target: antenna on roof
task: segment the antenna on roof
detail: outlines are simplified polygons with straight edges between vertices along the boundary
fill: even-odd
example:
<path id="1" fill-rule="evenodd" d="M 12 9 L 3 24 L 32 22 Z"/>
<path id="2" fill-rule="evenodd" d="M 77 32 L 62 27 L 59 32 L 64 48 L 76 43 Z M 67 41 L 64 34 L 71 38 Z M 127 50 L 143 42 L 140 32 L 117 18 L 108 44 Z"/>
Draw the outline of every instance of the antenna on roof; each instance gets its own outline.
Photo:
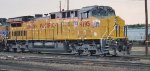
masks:
<path id="1" fill-rule="evenodd" d="M 47 17 L 49 15 L 47 14 L 43 14 Z"/>
<path id="2" fill-rule="evenodd" d="M 60 1 L 60 13 L 61 11 L 61 0 Z"/>
<path id="3" fill-rule="evenodd" d="M 69 0 L 67 0 L 67 10 L 69 10 Z"/>

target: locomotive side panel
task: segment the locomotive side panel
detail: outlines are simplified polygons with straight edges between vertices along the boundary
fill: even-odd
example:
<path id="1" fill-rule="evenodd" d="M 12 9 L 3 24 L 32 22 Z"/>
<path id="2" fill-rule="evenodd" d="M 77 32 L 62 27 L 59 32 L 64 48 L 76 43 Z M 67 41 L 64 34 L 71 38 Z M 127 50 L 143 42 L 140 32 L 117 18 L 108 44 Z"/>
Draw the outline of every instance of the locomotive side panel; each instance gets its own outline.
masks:
<path id="1" fill-rule="evenodd" d="M 32 24 L 30 23 L 23 23 L 23 26 L 18 28 L 12 28 L 12 33 L 13 32 L 15 34 L 13 31 L 18 31 L 17 35 L 18 34 L 21 34 L 18 36 L 12 36 L 12 39 L 17 38 L 19 40 L 24 40 L 22 39 L 26 38 L 26 40 L 76 40 L 80 39 L 79 40 L 99 39 L 105 38 L 105 39 L 109 37 L 113 38 L 117 38 L 120 37 L 125 38 L 124 33 L 124 29 L 123 31 L 125 24 L 124 26 L 124 21 L 118 18 L 117 17 L 117 22 L 115 22 L 115 17 L 111 17 L 107 19 L 96 19 L 92 18 L 80 21 L 80 18 L 77 22 L 78 22 L 77 25 L 73 22 L 76 22 L 74 21 L 70 19 L 69 22 L 65 22 L 65 20 L 48 20 L 50 22 L 46 22 L 47 20 L 39 20 L 35 21 L 33 27 L 28 28 L 29 24 Z M 27 31 L 27 35 L 25 36 L 23 36 L 21 35 L 25 33 L 21 31 Z M 117 29 L 116 30 L 116 26 L 118 25 Z M 58 22 L 55 22 L 56 21 Z"/>

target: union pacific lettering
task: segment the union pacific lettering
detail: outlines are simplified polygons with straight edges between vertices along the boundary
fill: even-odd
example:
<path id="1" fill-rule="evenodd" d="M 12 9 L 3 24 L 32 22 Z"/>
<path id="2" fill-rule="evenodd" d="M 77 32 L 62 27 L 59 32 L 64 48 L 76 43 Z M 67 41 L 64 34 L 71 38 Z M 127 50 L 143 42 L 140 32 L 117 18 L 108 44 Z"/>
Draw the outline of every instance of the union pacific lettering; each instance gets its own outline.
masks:
<path id="1" fill-rule="evenodd" d="M 34 24 L 29 24 L 31 25 L 27 25 L 27 29 L 33 29 L 38 27 Z"/>
<path id="2" fill-rule="evenodd" d="M 40 24 L 40 28 L 53 28 L 57 26 L 57 24 L 53 23 L 46 23 L 44 24 Z"/>
<path id="3" fill-rule="evenodd" d="M 58 26 L 58 23 L 46 23 L 44 24 L 40 24 L 40 26 L 39 27 L 43 29 L 46 28 L 53 28 Z M 90 27 L 91 26 L 90 21 L 83 21 L 79 22 L 79 25 L 77 26 L 86 27 Z M 38 27 L 34 24 L 28 24 L 27 27 L 27 29 L 33 29 Z M 71 26 L 72 22 L 62 22 L 62 26 Z"/>

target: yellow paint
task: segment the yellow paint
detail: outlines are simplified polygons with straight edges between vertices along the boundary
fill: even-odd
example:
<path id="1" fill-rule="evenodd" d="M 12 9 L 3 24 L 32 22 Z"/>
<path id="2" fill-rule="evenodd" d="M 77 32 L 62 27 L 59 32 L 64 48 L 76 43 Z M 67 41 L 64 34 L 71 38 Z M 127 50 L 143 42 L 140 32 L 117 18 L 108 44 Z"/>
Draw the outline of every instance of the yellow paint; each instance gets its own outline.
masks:
<path id="1" fill-rule="evenodd" d="M 75 18 L 71 19 L 41 19 L 37 19 L 33 21 L 26 22 L 22 24 L 22 27 L 10 27 L 10 32 L 17 31 L 27 31 L 27 36 L 12 36 L 12 34 L 9 38 L 9 40 L 13 40 L 17 38 L 17 40 L 82 40 L 80 39 L 85 40 L 104 39 L 108 39 L 108 37 L 114 39 L 121 38 L 128 38 L 124 36 L 124 30 L 125 22 L 120 17 L 116 16 L 113 16 L 111 17 L 100 19 L 98 19 L 94 17 L 91 17 L 87 19 L 83 19 L 83 20 Z M 117 34 L 121 36 L 118 36 L 116 38 L 116 32 L 114 28 L 115 24 L 119 25 L 120 27 L 120 35 L 119 33 Z M 94 25 L 94 22 L 98 22 L 101 24 Z M 81 24 L 81 22 L 84 22 L 84 23 Z M 115 23 L 115 19 L 117 20 Z M 86 23 L 85 22 L 88 22 L 88 24 Z"/>

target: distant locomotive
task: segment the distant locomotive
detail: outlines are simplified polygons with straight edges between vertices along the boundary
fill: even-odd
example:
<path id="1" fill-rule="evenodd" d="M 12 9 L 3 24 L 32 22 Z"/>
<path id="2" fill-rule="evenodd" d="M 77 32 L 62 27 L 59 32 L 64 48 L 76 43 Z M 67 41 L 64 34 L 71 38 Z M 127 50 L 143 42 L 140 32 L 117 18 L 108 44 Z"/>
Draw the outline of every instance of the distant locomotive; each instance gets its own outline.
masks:
<path id="1" fill-rule="evenodd" d="M 115 15 L 115 10 L 108 6 L 87 6 L 89 7 L 84 7 L 80 9 L 69 10 L 65 11 L 49 13 L 50 14 L 44 14 L 47 16 L 42 17 L 42 15 L 30 16 L 25 16 L 13 18 L 8 18 L 7 22 L 10 26 L 6 29 L 9 33 L 7 36 L 7 41 L 5 47 L 11 51 L 18 52 L 18 51 L 22 51 L 23 52 L 27 50 L 31 52 L 58 52 L 58 53 L 62 52 L 78 54 L 84 54 L 91 55 L 95 54 L 106 55 L 112 54 L 113 55 L 117 55 L 119 51 L 120 52 L 125 51 L 129 51 L 128 41 L 127 34 L 127 28 L 125 25 L 125 21 L 120 18 L 120 17 Z"/>
<path id="2" fill-rule="evenodd" d="M 4 35 L 5 37 L 7 33 L 6 28 L 7 25 L 6 22 L 7 19 L 5 18 L 0 18 L 0 42 L 2 42 L 4 37 Z"/>
<path id="3" fill-rule="evenodd" d="M 6 36 L 8 33 L 6 29 L 6 26 L 9 24 L 6 24 L 6 20 L 8 19 L 4 18 L 0 18 L 0 50 L 1 52 L 4 47 L 5 47 L 4 42 L 4 40 Z"/>

